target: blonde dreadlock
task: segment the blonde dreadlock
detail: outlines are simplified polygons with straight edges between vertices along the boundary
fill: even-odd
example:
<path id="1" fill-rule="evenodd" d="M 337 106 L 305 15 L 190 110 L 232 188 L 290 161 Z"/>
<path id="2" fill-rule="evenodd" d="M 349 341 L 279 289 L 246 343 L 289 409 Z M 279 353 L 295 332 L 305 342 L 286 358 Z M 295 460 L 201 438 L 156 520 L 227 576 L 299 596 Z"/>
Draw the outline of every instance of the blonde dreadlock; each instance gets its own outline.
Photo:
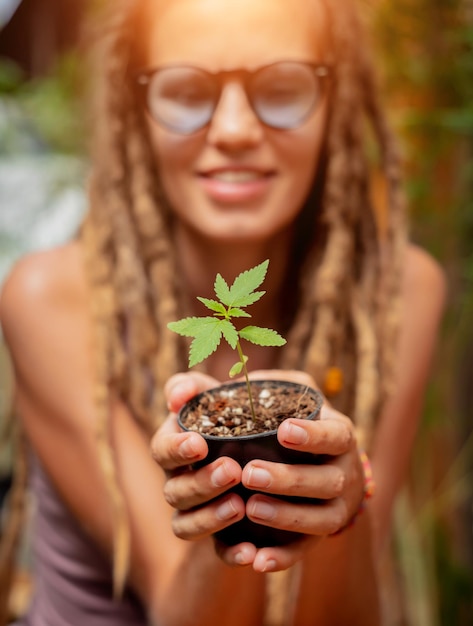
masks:
<path id="1" fill-rule="evenodd" d="M 178 369 L 176 341 L 165 325 L 177 316 L 177 299 L 173 283 L 174 265 L 166 217 L 162 198 L 157 190 L 150 151 L 129 78 L 133 29 L 129 29 L 129 17 L 126 12 L 114 15 L 112 26 L 105 41 L 104 58 L 104 83 L 96 116 L 99 132 L 90 197 L 90 210 L 83 227 L 82 236 L 87 253 L 89 277 L 94 292 L 93 301 L 97 344 L 95 348 L 96 370 L 97 431 L 101 462 L 114 509 L 115 537 L 114 583 L 116 593 L 121 590 L 125 581 L 128 561 L 129 539 L 125 505 L 118 482 L 109 435 L 110 403 L 114 396 L 122 397 L 149 433 L 165 415 L 165 407 L 160 393 L 167 378 Z"/>
<path id="2" fill-rule="evenodd" d="M 331 110 L 326 147 L 327 173 L 319 224 L 326 227 L 324 247 L 309 258 L 301 283 L 301 304 L 296 321 L 289 336 L 285 366 L 302 367 L 323 382 L 330 366 L 337 363 L 345 370 L 345 389 L 338 400 L 339 408 L 352 417 L 357 425 L 362 445 L 369 446 L 376 415 L 393 386 L 396 336 L 399 321 L 399 287 L 403 250 L 406 238 L 404 208 L 399 175 L 400 167 L 397 149 L 380 107 L 369 52 L 361 47 L 361 25 L 350 5 L 334 0 L 326 0 L 325 4 L 332 30 L 332 40 L 336 77 L 331 96 Z M 370 175 L 366 151 L 365 122 L 370 124 L 381 153 L 381 165 L 388 185 L 388 227 L 382 238 L 376 227 L 375 213 L 370 196 Z"/>

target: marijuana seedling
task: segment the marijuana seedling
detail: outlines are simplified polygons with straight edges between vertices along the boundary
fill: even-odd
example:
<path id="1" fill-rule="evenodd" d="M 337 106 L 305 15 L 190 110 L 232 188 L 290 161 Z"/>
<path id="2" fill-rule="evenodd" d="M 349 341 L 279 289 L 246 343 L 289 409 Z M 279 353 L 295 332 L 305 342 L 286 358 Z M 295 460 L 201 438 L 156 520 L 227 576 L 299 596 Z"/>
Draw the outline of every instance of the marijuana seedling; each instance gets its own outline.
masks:
<path id="1" fill-rule="evenodd" d="M 231 318 L 248 318 L 252 316 L 243 309 L 258 301 L 264 295 L 266 291 L 255 291 L 264 281 L 270 260 L 266 260 L 261 264 L 238 275 L 230 288 L 226 282 L 220 274 L 216 276 L 214 288 L 218 301 L 199 297 L 197 299 L 213 312 L 213 316 L 199 317 L 188 317 L 168 324 L 169 329 L 181 335 L 188 337 L 193 337 L 189 353 L 189 368 L 203 361 L 216 351 L 223 337 L 233 350 L 237 351 L 239 359 L 230 369 L 229 374 L 231 378 L 243 372 L 249 396 L 251 411 L 254 421 L 256 418 L 247 367 L 248 358 L 243 352 L 240 341 L 244 339 L 254 344 L 262 346 L 283 346 L 287 341 L 275 331 L 271 329 L 254 326 L 247 326 L 239 330 L 234 325 Z"/>

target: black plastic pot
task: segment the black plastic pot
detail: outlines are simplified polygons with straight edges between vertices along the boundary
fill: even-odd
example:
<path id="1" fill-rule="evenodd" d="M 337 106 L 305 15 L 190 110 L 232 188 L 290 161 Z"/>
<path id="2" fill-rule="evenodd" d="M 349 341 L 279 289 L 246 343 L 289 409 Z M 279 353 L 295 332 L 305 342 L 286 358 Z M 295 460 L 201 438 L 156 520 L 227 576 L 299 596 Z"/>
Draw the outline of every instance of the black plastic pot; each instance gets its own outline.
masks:
<path id="1" fill-rule="evenodd" d="M 233 458 L 243 467 L 251 460 L 258 459 L 290 464 L 316 464 L 319 460 L 316 455 L 289 449 L 281 445 L 277 438 L 277 428 L 260 434 L 229 436 L 216 436 L 200 433 L 206 440 L 209 449 L 208 456 L 194 467 L 200 467 L 214 461 L 217 457 L 227 456 Z M 301 538 L 300 533 L 277 529 L 258 524 L 245 517 L 241 520 L 215 534 L 217 539 L 227 545 L 233 545 L 245 541 L 249 541 L 258 547 L 284 545 Z M 298 389 L 301 395 L 308 396 L 313 404 L 313 410 L 305 419 L 318 419 L 323 401 L 323 396 L 316 390 L 293 382 L 276 380 L 251 381 L 252 397 L 256 399 L 262 390 L 269 390 L 272 394 L 285 389 Z M 195 411 L 204 396 L 211 396 L 216 399 L 228 397 L 229 392 L 238 387 L 247 387 L 243 381 L 225 384 L 197 395 L 182 407 L 178 416 L 179 425 L 185 430 L 189 430 L 185 424 L 187 416 Z M 230 489 L 242 497 L 245 502 L 255 491 L 247 489 L 240 484 Z M 301 502 L 313 501 L 306 498 L 283 496 L 277 496 L 288 501 Z"/>

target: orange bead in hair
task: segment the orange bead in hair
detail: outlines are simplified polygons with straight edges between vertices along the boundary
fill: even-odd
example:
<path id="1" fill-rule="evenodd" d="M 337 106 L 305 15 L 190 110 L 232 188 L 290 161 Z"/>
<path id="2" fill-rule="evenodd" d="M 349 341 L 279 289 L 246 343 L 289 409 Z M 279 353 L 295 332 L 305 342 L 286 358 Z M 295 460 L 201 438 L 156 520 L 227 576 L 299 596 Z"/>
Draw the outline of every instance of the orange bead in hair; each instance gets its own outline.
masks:
<path id="1" fill-rule="evenodd" d="M 327 397 L 334 397 L 342 390 L 343 386 L 343 371 L 338 367 L 332 365 L 327 371 L 323 387 L 324 392 Z"/>

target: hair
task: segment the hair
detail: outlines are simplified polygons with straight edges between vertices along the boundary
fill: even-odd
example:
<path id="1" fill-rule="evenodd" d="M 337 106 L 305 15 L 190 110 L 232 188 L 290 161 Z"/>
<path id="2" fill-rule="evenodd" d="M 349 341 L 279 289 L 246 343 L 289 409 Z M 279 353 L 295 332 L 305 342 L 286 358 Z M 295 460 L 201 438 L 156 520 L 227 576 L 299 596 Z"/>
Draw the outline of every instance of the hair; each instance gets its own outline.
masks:
<path id="1" fill-rule="evenodd" d="M 380 104 L 370 50 L 360 45 L 365 38 L 352 1 L 330 0 L 322 0 L 329 19 L 334 75 L 330 91 L 330 112 L 319 173 L 299 217 L 301 235 L 291 270 L 292 281 L 297 276 L 297 304 L 288 324 L 287 344 L 280 352 L 280 367 L 305 369 L 322 386 L 334 368 L 343 373 L 343 387 L 331 402 L 354 419 L 361 445 L 369 447 L 378 412 L 391 392 L 395 376 L 396 336 L 399 323 L 400 278 L 406 229 L 398 149 Z M 126 1 L 120 11 L 115 1 L 102 38 L 95 118 L 96 132 L 90 188 L 90 206 L 79 235 L 86 252 L 95 324 L 95 391 L 99 453 L 115 514 L 115 588 L 118 592 L 125 584 L 129 549 L 128 522 L 109 437 L 110 403 L 115 398 L 123 399 L 146 431 L 153 432 L 167 414 L 163 398 L 163 384 L 171 374 L 186 368 L 185 353 L 181 338 L 167 330 L 167 324 L 182 314 L 182 298 L 172 243 L 172 214 L 163 193 L 147 133 L 143 111 L 133 83 L 133 74 L 142 59 L 142 50 L 136 50 L 136 30 L 140 22 L 139 3 Z M 373 173 L 385 180 L 384 229 L 380 229 L 372 195 Z"/>

